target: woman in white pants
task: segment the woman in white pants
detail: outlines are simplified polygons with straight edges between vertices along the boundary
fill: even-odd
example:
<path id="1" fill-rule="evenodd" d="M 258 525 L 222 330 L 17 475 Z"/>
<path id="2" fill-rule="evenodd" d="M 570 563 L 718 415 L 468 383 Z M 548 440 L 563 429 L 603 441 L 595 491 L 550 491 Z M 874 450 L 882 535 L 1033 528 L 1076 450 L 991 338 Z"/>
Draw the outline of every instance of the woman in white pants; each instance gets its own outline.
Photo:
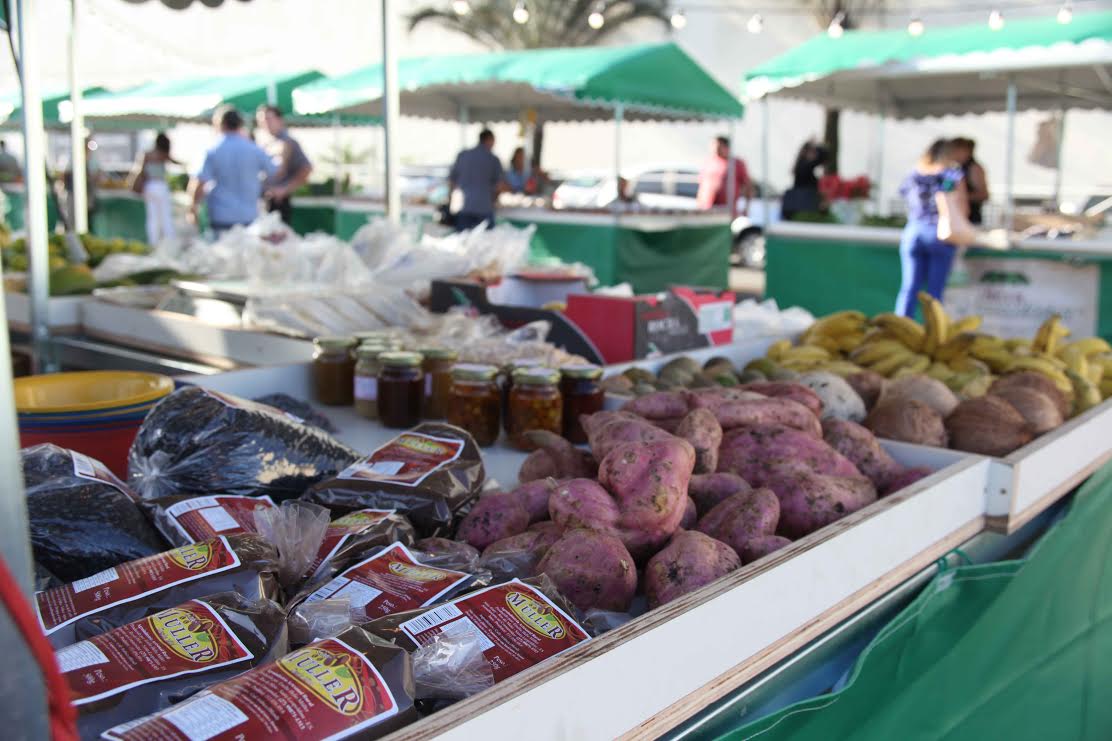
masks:
<path id="1" fill-rule="evenodd" d="M 167 135 L 161 132 L 156 136 L 154 148 L 144 154 L 141 168 L 143 184 L 142 190 L 146 211 L 146 229 L 148 244 L 155 245 L 174 238 L 175 234 L 173 219 L 171 194 L 166 179 L 166 163 L 178 163 L 170 156 L 170 141 Z"/>

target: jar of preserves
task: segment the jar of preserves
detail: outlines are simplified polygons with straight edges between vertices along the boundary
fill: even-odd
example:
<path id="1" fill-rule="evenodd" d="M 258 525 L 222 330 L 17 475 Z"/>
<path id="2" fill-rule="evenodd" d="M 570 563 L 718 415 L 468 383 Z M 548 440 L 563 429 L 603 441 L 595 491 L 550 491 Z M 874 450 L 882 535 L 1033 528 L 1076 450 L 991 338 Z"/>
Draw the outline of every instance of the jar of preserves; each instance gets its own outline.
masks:
<path id="1" fill-rule="evenodd" d="M 498 369 L 491 365 L 457 364 L 452 371 L 452 382 L 447 405 L 447 422 L 463 429 L 470 433 L 478 445 L 486 447 L 495 444 L 500 433 L 501 395 L 496 379 Z"/>
<path id="2" fill-rule="evenodd" d="M 378 379 L 381 368 L 379 357 L 382 353 L 387 352 L 388 348 L 382 345 L 364 343 L 356 348 L 355 352 L 356 360 L 353 392 L 355 412 L 368 419 L 376 419 L 378 415 L 377 401 Z"/>
<path id="3" fill-rule="evenodd" d="M 409 428 L 419 424 L 425 389 L 424 376 L 421 366 L 423 359 L 422 354 L 409 352 L 390 351 L 381 353 L 377 358 L 381 366 L 378 378 L 377 391 L 377 408 L 380 421 L 385 427 L 396 428 Z"/>
<path id="4" fill-rule="evenodd" d="M 499 376 L 499 382 L 501 387 L 502 397 L 502 408 L 506 411 L 503 417 L 503 428 L 506 433 L 510 434 L 511 417 L 508 412 L 510 392 L 514 384 L 513 375 L 515 371 L 524 368 L 537 367 L 541 365 L 541 361 L 534 359 L 524 359 L 510 362 L 503 367 Z"/>
<path id="5" fill-rule="evenodd" d="M 419 351 L 424 358 L 422 367 L 425 377 L 425 392 L 424 417 L 430 419 L 441 419 L 445 418 L 448 399 L 452 383 L 452 369 L 458 359 L 458 355 L 456 351 L 440 347 L 424 348 Z"/>
<path id="6" fill-rule="evenodd" d="M 394 342 L 394 336 L 389 330 L 372 330 L 368 331 L 362 331 L 354 333 L 353 336 L 359 344 L 381 344 L 385 345 Z"/>
<path id="7" fill-rule="evenodd" d="M 599 383 L 603 371 L 599 366 L 587 364 L 566 366 L 560 369 L 561 376 L 560 387 L 563 403 L 563 436 L 570 441 L 578 444 L 587 442 L 587 437 L 579 421 L 580 415 L 591 414 L 602 410 L 605 394 Z"/>
<path id="8" fill-rule="evenodd" d="M 314 338 L 314 352 L 312 364 L 312 378 L 315 398 L 320 404 L 340 406 L 353 404 L 353 390 L 355 359 L 352 352 L 356 342 L 353 337 L 336 336 Z"/>
<path id="9" fill-rule="evenodd" d="M 559 435 L 562 431 L 562 399 L 558 385 L 560 374 L 555 369 L 539 367 L 517 369 L 513 375 L 513 386 L 510 392 L 508 414 L 511 418 L 509 443 L 520 450 L 531 451 L 538 447 L 526 440 L 525 433 L 531 430 L 547 430 Z"/>

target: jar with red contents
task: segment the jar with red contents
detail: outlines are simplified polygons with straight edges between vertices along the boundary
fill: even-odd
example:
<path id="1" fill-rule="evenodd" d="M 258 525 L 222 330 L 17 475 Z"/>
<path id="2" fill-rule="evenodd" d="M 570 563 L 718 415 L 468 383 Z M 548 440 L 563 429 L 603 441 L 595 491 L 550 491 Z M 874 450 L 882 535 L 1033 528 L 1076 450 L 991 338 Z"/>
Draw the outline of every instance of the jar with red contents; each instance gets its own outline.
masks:
<path id="1" fill-rule="evenodd" d="M 563 437 L 574 443 L 587 443 L 587 437 L 580 422 L 580 416 L 601 411 L 603 407 L 605 394 L 599 382 L 603 372 L 599 366 L 587 364 L 561 367 L 560 389 L 563 403 Z"/>

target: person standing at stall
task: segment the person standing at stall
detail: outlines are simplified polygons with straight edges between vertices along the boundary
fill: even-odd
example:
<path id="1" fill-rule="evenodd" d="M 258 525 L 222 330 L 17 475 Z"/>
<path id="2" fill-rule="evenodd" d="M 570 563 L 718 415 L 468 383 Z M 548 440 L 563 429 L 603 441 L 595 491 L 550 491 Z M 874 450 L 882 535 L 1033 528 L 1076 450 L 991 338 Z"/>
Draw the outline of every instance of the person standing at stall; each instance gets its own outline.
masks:
<path id="1" fill-rule="evenodd" d="M 166 167 L 168 163 L 179 164 L 171 155 L 171 141 L 164 132 L 159 132 L 155 138 L 154 147 L 143 154 L 136 167 L 131 188 L 143 197 L 145 209 L 147 242 L 151 245 L 156 245 L 165 240 L 172 240 L 175 235 L 172 210 L 172 199 L 166 176 Z"/>
<path id="2" fill-rule="evenodd" d="M 449 173 L 449 192 L 459 188 L 463 197 L 462 208 L 455 218 L 455 227 L 457 231 L 469 230 L 485 223 L 492 226 L 494 219 L 495 202 L 498 195 L 506 189 L 504 173 L 501 163 L 493 153 L 495 138 L 493 132 L 485 128 L 480 134 L 478 144 L 459 153 Z"/>
<path id="3" fill-rule="evenodd" d="M 964 212 L 966 199 L 963 175 L 955 156 L 955 150 L 951 141 L 940 139 L 932 143 L 900 185 L 899 192 L 906 202 L 908 219 L 901 238 L 900 248 L 902 279 L 895 310 L 903 316 L 914 317 L 918 292 L 923 289 L 941 301 L 957 248 L 937 237 L 940 212 L 947 208 L 946 195 L 954 194 L 959 206 Z"/>
<path id="4" fill-rule="evenodd" d="M 273 176 L 277 168 L 265 152 L 243 134 L 244 120 L 238 111 L 230 107 L 220 107 L 214 114 L 213 121 L 219 132 L 219 138 L 215 146 L 207 152 L 202 166 L 190 184 L 191 203 L 190 222 L 197 223 L 199 206 L 204 201 L 207 206 L 209 224 L 217 236 L 237 225 L 248 225 L 257 218 L 263 178 Z"/>
<path id="5" fill-rule="evenodd" d="M 299 143 L 289 134 L 281 109 L 273 105 L 262 105 L 257 112 L 257 121 L 259 126 L 263 128 L 270 134 L 271 140 L 266 149 L 277 169 L 266 183 L 264 194 L 268 211 L 279 213 L 284 223 L 289 224 L 292 211 L 290 197 L 300 186 L 307 182 L 312 170 L 312 165 Z"/>
<path id="6" fill-rule="evenodd" d="M 729 138 L 719 135 L 713 142 L 712 153 L 699 175 L 699 186 L 696 197 L 696 207 L 702 210 L 708 210 L 716 206 L 728 205 L 728 174 L 731 155 Z M 735 197 L 745 197 L 747 206 L 740 212 L 744 215 L 748 213 L 748 205 L 753 196 L 753 185 L 743 159 L 734 157 Z"/>
<path id="7" fill-rule="evenodd" d="M 961 167 L 967 191 L 969 212 L 968 219 L 973 224 L 979 225 L 983 223 L 983 205 L 989 198 L 986 173 L 983 167 L 974 157 L 975 141 L 969 138 L 959 137 L 952 141 L 956 158 Z"/>
<path id="8" fill-rule="evenodd" d="M 793 167 L 793 186 L 783 194 L 781 212 L 784 220 L 791 220 L 795 214 L 805 212 L 818 212 L 821 207 L 816 168 L 825 163 L 828 155 L 826 148 L 819 145 L 813 138 L 802 144 Z"/>

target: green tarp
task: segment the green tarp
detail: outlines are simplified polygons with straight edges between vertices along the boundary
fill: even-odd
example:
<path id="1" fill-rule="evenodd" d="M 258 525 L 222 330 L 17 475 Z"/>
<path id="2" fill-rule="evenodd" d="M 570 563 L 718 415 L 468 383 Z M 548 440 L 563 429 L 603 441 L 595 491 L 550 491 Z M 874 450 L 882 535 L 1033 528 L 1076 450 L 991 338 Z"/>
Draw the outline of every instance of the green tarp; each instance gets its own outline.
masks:
<path id="1" fill-rule="evenodd" d="M 68 92 L 44 95 L 42 99 L 44 126 L 48 128 L 69 127 L 68 117 L 63 121 L 60 108 L 68 106 L 70 97 Z M 7 128 L 20 128 L 22 124 L 22 94 L 20 90 L 16 90 L 0 97 L 0 126 Z M 103 94 L 106 90 L 101 87 L 95 87 L 84 90 L 83 95 L 88 96 Z"/>
<path id="2" fill-rule="evenodd" d="M 632 119 L 682 118 L 739 118 L 744 110 L 738 100 L 674 43 L 621 46 L 547 49 L 401 59 L 397 65 L 402 114 L 456 120 L 462 106 L 467 108 L 472 121 L 517 120 L 523 110 L 534 107 L 545 120 L 569 120 L 609 118 L 616 103 L 625 106 L 625 117 Z M 382 91 L 382 67 L 379 63 L 336 77 L 321 80 L 299 87 L 293 94 L 295 111 L 311 115 L 344 110 L 380 114 Z"/>
<path id="3" fill-rule="evenodd" d="M 1068 516 L 1050 530 L 1025 560 L 959 567 L 941 572 L 910 605 L 877 635 L 861 655 L 844 686 L 837 691 L 798 703 L 728 734 L 723 738 L 798 741 L 987 741 L 1107 740 L 1112 737 L 1112 703 L 1107 702 L 1112 684 L 1112 504 L 1112 467 L 1110 463 L 1087 481 L 1077 493 Z"/>

